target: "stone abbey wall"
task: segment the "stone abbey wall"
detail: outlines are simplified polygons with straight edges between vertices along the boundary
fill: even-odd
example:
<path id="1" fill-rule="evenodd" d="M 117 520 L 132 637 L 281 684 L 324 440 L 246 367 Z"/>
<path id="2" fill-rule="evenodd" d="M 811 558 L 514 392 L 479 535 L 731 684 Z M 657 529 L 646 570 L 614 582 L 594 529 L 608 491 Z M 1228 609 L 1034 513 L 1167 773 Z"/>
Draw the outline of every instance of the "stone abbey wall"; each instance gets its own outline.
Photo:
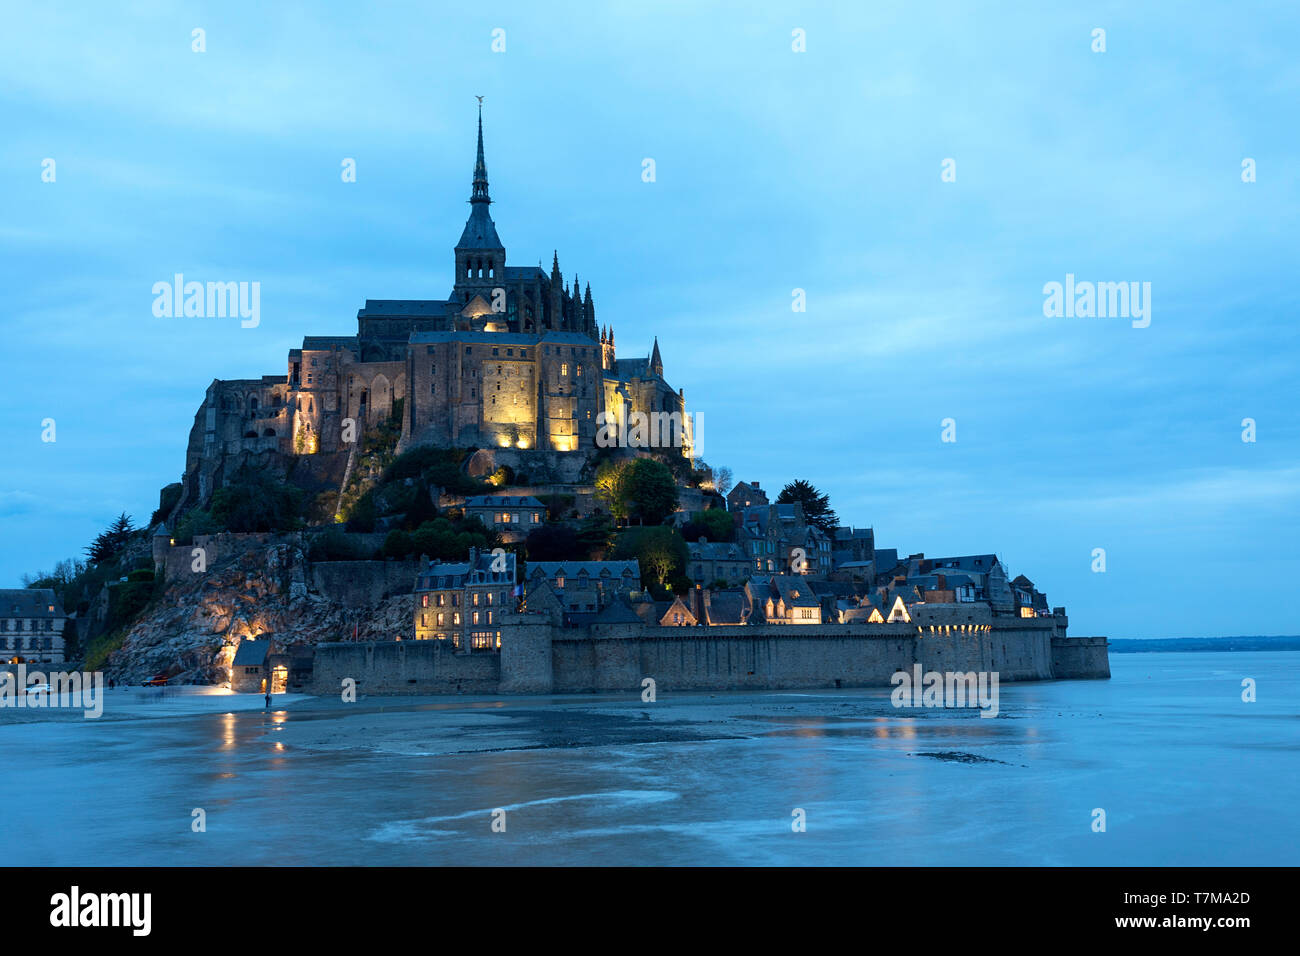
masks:
<path id="1" fill-rule="evenodd" d="M 629 624 L 592 633 L 554 629 L 537 615 L 518 615 L 502 628 L 502 652 L 455 654 L 441 642 L 320 645 L 317 650 L 315 683 L 318 693 L 338 693 L 341 678 L 351 676 L 369 693 L 569 693 L 639 691 L 643 678 L 653 678 L 659 691 L 756 689 L 761 690 L 890 686 L 890 676 L 919 662 L 926 671 L 997 671 L 1002 682 L 1109 676 L 1105 638 L 1053 638 L 1059 624 L 1051 619 L 1017 620 L 985 632 L 918 635 L 915 625 L 860 625 L 652 628 Z"/>

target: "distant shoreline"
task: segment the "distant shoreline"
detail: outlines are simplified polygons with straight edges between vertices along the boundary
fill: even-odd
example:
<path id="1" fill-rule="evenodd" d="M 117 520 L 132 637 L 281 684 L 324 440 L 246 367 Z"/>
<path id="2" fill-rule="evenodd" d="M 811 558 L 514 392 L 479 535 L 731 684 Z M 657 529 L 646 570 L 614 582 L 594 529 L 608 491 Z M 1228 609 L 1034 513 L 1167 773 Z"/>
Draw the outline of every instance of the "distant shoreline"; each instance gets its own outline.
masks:
<path id="1" fill-rule="evenodd" d="M 1294 636 L 1244 636 L 1201 638 L 1132 639 L 1110 639 L 1109 650 L 1115 653 L 1157 652 L 1221 651 L 1300 651 L 1300 635 Z"/>

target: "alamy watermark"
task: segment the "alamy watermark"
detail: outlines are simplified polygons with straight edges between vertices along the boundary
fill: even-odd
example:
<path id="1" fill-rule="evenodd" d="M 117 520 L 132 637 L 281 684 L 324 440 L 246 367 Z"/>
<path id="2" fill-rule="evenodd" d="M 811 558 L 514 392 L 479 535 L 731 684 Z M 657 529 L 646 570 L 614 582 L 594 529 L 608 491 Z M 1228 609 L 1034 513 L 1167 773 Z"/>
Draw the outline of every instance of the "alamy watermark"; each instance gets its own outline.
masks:
<path id="1" fill-rule="evenodd" d="M 927 707 L 952 708 L 979 707 L 981 718 L 996 717 L 999 711 L 999 672 L 922 672 L 922 664 L 916 663 L 911 672 L 899 670 L 892 675 L 891 682 L 895 687 L 891 694 L 891 702 L 895 708 Z"/>
<path id="2" fill-rule="evenodd" d="M 669 448 L 698 447 L 695 437 L 699 427 L 700 413 L 679 412 L 632 412 L 624 416 L 602 411 L 596 417 L 598 429 L 595 441 L 599 448 Z"/>
<path id="3" fill-rule="evenodd" d="M 1132 318 L 1132 328 L 1147 328 L 1151 321 L 1151 282 L 1104 282 L 1076 281 L 1074 274 L 1067 273 L 1064 283 L 1049 281 L 1043 287 L 1044 301 L 1042 309 L 1044 317 L 1091 318 Z"/>
<path id="4" fill-rule="evenodd" d="M 104 678 L 102 672 L 56 672 L 28 671 L 26 663 L 19 663 L 14 671 L 0 671 L 0 707 L 21 708 L 49 708 L 82 709 L 87 720 L 99 718 L 103 712 Z"/>
<path id="5" fill-rule="evenodd" d="M 154 317 L 190 317 L 209 318 L 240 317 L 242 328 L 256 328 L 260 323 L 260 281 L 201 282 L 185 280 L 182 273 L 175 273 L 172 282 L 160 281 L 151 286 L 154 297 L 152 309 Z"/>

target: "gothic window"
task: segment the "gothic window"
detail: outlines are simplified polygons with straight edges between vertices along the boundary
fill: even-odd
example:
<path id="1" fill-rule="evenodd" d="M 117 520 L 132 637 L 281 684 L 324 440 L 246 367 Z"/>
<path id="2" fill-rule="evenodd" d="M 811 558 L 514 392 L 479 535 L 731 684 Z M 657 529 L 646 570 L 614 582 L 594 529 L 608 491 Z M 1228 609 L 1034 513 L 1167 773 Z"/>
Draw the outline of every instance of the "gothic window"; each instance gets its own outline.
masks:
<path id="1" fill-rule="evenodd" d="M 561 363 L 561 376 L 568 376 L 568 363 Z"/>

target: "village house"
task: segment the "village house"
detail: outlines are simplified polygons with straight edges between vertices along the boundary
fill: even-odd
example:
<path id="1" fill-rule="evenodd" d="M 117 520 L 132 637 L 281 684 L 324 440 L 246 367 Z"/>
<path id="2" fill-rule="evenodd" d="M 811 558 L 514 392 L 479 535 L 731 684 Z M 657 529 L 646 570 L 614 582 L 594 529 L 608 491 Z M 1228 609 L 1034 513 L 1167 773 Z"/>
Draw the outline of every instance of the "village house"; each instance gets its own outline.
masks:
<path id="1" fill-rule="evenodd" d="M 806 625 L 823 623 L 821 602 L 802 576 L 794 575 L 753 576 L 745 584 L 746 595 L 753 610 L 751 618 L 757 623 Z"/>
<path id="2" fill-rule="evenodd" d="M 762 491 L 758 482 L 745 482 L 741 481 L 726 496 L 728 510 L 734 513 L 746 508 L 770 504 L 766 494 Z"/>
<path id="3" fill-rule="evenodd" d="M 476 517 L 489 528 L 498 532 L 505 543 L 516 543 L 524 540 L 530 532 L 544 523 L 546 518 L 546 506 L 538 499 L 529 495 L 480 495 L 468 497 L 464 502 L 465 517 Z"/>
<path id="4" fill-rule="evenodd" d="M 29 663 L 64 663 L 64 632 L 67 616 L 52 589 L 0 589 L 0 661 L 10 664 Z"/>
<path id="5" fill-rule="evenodd" d="M 497 651 L 500 647 L 501 633 L 499 629 L 503 612 L 514 610 L 518 593 L 516 586 L 516 558 L 512 552 L 482 553 L 471 547 L 467 562 L 449 562 L 433 561 L 417 577 L 415 586 L 414 633 L 415 640 L 446 640 L 458 651 Z"/>
<path id="6" fill-rule="evenodd" d="M 638 560 L 619 561 L 546 561 L 532 562 L 528 565 L 527 578 L 530 593 L 540 584 L 545 583 L 554 595 L 562 609 L 567 612 L 598 612 L 619 598 L 627 599 L 640 592 L 642 587 Z"/>
<path id="7" fill-rule="evenodd" d="M 806 522 L 801 504 L 797 502 L 772 505 L 759 505 L 743 508 L 736 513 L 737 539 L 745 548 L 750 560 L 750 574 L 774 573 L 781 574 L 821 575 L 831 570 L 832 540 L 821 530 Z"/>
<path id="8" fill-rule="evenodd" d="M 288 679 L 288 666 L 284 661 L 276 662 L 271 659 L 276 653 L 275 642 L 267 634 L 254 638 L 244 638 L 238 646 L 231 664 L 230 679 L 230 690 L 240 693 L 268 693 L 282 693 L 286 690 Z"/>
<path id="9" fill-rule="evenodd" d="M 704 537 L 695 542 L 687 544 L 689 559 L 686 573 L 695 583 L 707 586 L 721 580 L 729 585 L 742 583 L 750 575 L 752 567 L 749 556 L 742 544 L 734 542 L 709 542 Z"/>
<path id="10" fill-rule="evenodd" d="M 861 562 L 873 562 L 875 558 L 875 547 L 874 530 L 870 528 L 854 528 L 850 526 L 836 527 L 833 543 L 832 559 L 834 568 L 839 568 L 846 564 L 855 564 Z"/>

